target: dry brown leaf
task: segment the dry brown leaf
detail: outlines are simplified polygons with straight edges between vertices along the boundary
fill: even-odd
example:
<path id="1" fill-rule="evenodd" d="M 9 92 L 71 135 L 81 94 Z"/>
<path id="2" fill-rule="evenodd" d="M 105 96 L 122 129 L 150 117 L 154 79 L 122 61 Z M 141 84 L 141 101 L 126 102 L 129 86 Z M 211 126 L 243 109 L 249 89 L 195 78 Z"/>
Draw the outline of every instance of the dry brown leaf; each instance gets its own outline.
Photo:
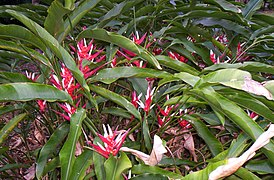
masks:
<path id="1" fill-rule="evenodd" d="M 76 148 L 75 155 L 78 156 L 82 153 L 83 149 L 83 148 L 79 142 L 76 143 Z"/>
<path id="2" fill-rule="evenodd" d="M 259 95 L 265 96 L 268 100 L 273 100 L 272 94 L 260 83 L 251 79 L 250 77 L 245 77 L 244 84 L 242 87 L 243 90 L 254 94 Z"/>
<path id="3" fill-rule="evenodd" d="M 184 145 L 184 146 L 188 151 L 189 149 L 189 151 L 193 157 L 193 159 L 196 163 L 197 161 L 197 156 L 195 152 L 194 141 L 193 137 L 191 133 L 187 134 L 185 134 L 183 135 L 185 140 Z"/>
<path id="4" fill-rule="evenodd" d="M 274 135 L 274 124 L 271 124 L 268 130 L 259 136 L 258 138 L 250 148 L 238 158 L 232 158 L 228 159 L 228 163 L 224 165 L 220 166 L 210 173 L 209 178 L 209 180 L 215 180 L 228 176 L 232 174 L 240 168 L 244 163 L 250 159 L 256 154 L 255 151 L 256 151 L 267 144 Z"/>
<path id="5" fill-rule="evenodd" d="M 148 155 L 140 151 L 136 150 L 127 147 L 123 147 L 119 150 L 132 153 L 134 155 L 140 159 L 144 161 L 144 163 L 148 165 L 153 166 L 159 163 L 161 160 L 163 156 L 167 151 L 164 146 L 163 147 L 162 141 L 160 137 L 156 135 L 154 135 L 154 142 L 152 151 L 150 155 Z"/>
<path id="6" fill-rule="evenodd" d="M 27 173 L 24 177 L 25 180 L 33 180 L 35 177 L 35 164 L 34 164 L 25 172 Z"/>

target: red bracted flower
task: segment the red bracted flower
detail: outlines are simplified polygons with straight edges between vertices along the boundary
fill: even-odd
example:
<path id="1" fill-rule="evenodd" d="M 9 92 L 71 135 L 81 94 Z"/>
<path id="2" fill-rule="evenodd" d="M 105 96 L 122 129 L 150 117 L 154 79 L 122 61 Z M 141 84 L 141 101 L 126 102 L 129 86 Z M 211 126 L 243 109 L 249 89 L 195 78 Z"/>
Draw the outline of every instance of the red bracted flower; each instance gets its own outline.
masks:
<path id="1" fill-rule="evenodd" d="M 173 105 L 171 106 L 167 106 L 163 109 L 159 106 L 157 106 L 159 111 L 162 116 L 164 116 L 162 119 L 160 115 L 159 114 L 157 118 L 158 120 L 159 125 L 162 126 L 164 125 L 164 123 L 170 120 L 170 117 L 167 116 L 170 116 L 170 112 L 171 112 L 174 106 Z M 169 95 L 167 95 L 166 97 L 167 101 L 169 99 Z"/>
<path id="2" fill-rule="evenodd" d="M 98 145 L 92 144 L 90 144 L 96 151 L 106 158 L 108 158 L 111 153 L 115 157 L 118 153 L 124 142 L 129 131 L 130 130 L 125 131 L 125 130 L 120 131 L 120 133 L 119 134 L 116 127 L 116 130 L 114 132 L 112 131 L 109 125 L 107 125 L 108 131 L 105 126 L 104 124 L 103 126 L 104 132 L 104 136 L 103 136 L 100 134 L 98 134 L 99 138 L 101 139 L 104 144 L 104 146 L 99 143 L 96 144 Z"/>
<path id="3" fill-rule="evenodd" d="M 60 82 L 56 75 L 52 75 L 50 79 L 51 83 L 57 88 L 61 90 L 65 90 L 74 100 L 75 98 L 74 91 L 80 87 L 80 85 L 78 84 L 75 85 L 75 80 L 68 68 L 66 68 L 64 64 L 62 64 L 61 73 L 61 84 Z"/>
<path id="4" fill-rule="evenodd" d="M 254 120 L 256 120 L 259 116 L 257 113 L 248 111 L 248 113 L 249 117 L 253 119 Z"/>
<path id="5" fill-rule="evenodd" d="M 178 53 L 169 51 L 168 53 L 169 57 L 171 57 L 173 59 L 178 60 L 185 63 L 189 60 L 183 56 L 182 56 L 179 54 Z"/>
<path id="6" fill-rule="evenodd" d="M 37 100 L 37 103 L 39 107 L 41 113 L 44 113 L 46 108 L 46 100 Z"/>
<path id="7" fill-rule="evenodd" d="M 146 99 L 145 98 L 145 102 L 144 104 L 141 100 L 137 101 L 137 102 L 141 108 L 143 108 L 146 113 L 147 114 L 154 105 L 151 105 L 154 92 L 156 88 L 155 86 L 152 90 L 151 87 L 151 85 L 149 84 L 147 89 L 147 93 L 145 97 Z"/>
<path id="8" fill-rule="evenodd" d="M 216 54 L 211 50 L 210 51 L 210 60 L 215 64 L 221 63 L 220 62 L 219 57 L 216 58 Z"/>
<path id="9" fill-rule="evenodd" d="M 70 119 L 73 113 L 74 114 L 76 112 L 77 108 L 74 107 L 67 103 L 62 104 L 58 103 L 61 108 L 68 114 L 66 115 L 57 111 L 53 110 L 55 112 L 61 116 L 65 119 L 69 121 L 70 121 Z M 78 106 L 78 102 L 77 105 L 75 106 Z"/>
<path id="10" fill-rule="evenodd" d="M 242 61 L 240 62 L 249 60 L 253 57 L 246 55 L 246 52 L 244 52 L 243 47 L 245 43 L 238 43 L 236 56 L 238 61 Z"/>
<path id="11" fill-rule="evenodd" d="M 186 120 L 181 118 L 179 118 L 178 121 L 179 121 L 179 125 L 184 129 L 188 129 L 192 128 L 191 124 Z M 184 110 L 180 109 L 179 112 L 180 117 L 181 116 L 185 113 L 187 113 L 188 110 L 186 109 Z M 191 114 L 194 112 L 190 112 L 187 114 Z"/>
<path id="12" fill-rule="evenodd" d="M 184 129 L 190 129 L 192 127 L 188 121 L 183 119 L 184 120 L 179 120 L 179 125 Z"/>
<path id="13" fill-rule="evenodd" d="M 154 48 L 153 51 L 154 55 L 160 55 L 162 53 L 162 49 L 160 48 Z"/>
<path id="14" fill-rule="evenodd" d="M 136 91 L 133 91 L 132 94 L 132 98 L 131 103 L 136 107 L 134 108 L 138 108 L 138 100 L 139 102 L 141 95 L 142 97 L 142 93 L 137 97 Z"/>

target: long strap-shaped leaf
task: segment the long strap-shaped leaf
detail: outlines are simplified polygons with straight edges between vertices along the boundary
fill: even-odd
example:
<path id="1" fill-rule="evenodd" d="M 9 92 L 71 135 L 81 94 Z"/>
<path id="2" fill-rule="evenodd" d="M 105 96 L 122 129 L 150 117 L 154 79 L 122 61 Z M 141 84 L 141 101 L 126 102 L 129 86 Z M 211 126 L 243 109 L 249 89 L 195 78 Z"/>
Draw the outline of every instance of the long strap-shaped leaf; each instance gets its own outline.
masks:
<path id="1" fill-rule="evenodd" d="M 60 152 L 61 172 L 61 179 L 64 180 L 68 180 L 72 172 L 72 168 L 74 164 L 75 160 L 75 156 L 76 144 L 78 140 L 81 133 L 82 122 L 86 115 L 85 110 L 81 108 L 80 108 L 78 109 L 77 109 L 76 113 L 71 116 L 70 125 L 70 129 L 68 137 L 65 143 Z"/>
<path id="2" fill-rule="evenodd" d="M 25 41 L 29 43 L 30 43 L 43 51 L 47 50 L 45 44 L 30 31 L 27 29 L 21 26 L 17 25 L 0 25 L 0 36 L 3 37 L 15 38 L 21 40 Z"/>
<path id="3" fill-rule="evenodd" d="M 63 21 L 64 16 L 70 12 L 70 10 L 66 8 L 58 1 L 53 1 L 47 11 L 48 13 L 48 15 L 44 23 L 44 26 L 47 31 L 53 36 L 56 38 L 58 32 L 63 31 L 64 26 L 64 19 Z"/>
<path id="4" fill-rule="evenodd" d="M 253 14 L 260 8 L 261 8 L 262 4 L 263 4 L 263 0 L 250 0 L 247 4 L 242 11 L 242 13 L 245 19 L 246 19 L 250 20 Z"/>
<path id="5" fill-rule="evenodd" d="M 146 68 L 130 67 L 117 67 L 113 68 L 106 68 L 102 70 L 97 74 L 88 80 L 95 81 L 100 81 L 104 83 L 109 84 L 119 79 L 120 78 L 128 78 L 132 77 L 143 78 L 151 77 L 152 78 L 167 78 L 172 77 L 172 75 L 165 71 L 161 71 L 153 69 Z"/>
<path id="6" fill-rule="evenodd" d="M 255 141 L 260 135 L 264 132 L 262 128 L 254 121 L 238 106 L 233 102 L 229 100 L 213 90 L 213 88 L 209 87 L 206 88 L 196 89 L 191 90 L 190 93 L 196 95 L 201 98 L 208 102 L 210 106 L 213 106 L 214 108 L 219 110 L 219 112 L 224 114 L 225 115 L 232 121 L 236 124 Z M 268 144 L 262 149 L 265 155 L 268 157 L 272 164 L 274 164 L 274 146 L 273 142 L 271 142 Z"/>
<path id="7" fill-rule="evenodd" d="M 44 56 L 38 52 L 34 50 L 23 45 L 18 45 L 18 44 L 11 41 L 4 40 L 0 39 L 0 49 L 2 49 L 18 53 L 19 55 L 19 53 L 26 56 L 36 60 L 46 65 L 51 68 L 52 68 L 52 66 L 49 60 Z"/>
<path id="8" fill-rule="evenodd" d="M 0 134 L 0 146 L 8 136 L 11 131 L 16 127 L 19 122 L 25 118 L 26 114 L 27 113 L 24 113 L 16 116 L 12 119 L 1 129 Z M 0 92 L 2 92 L 1 89 Z"/>
<path id="9" fill-rule="evenodd" d="M 192 116 L 186 115 L 187 119 L 189 119 L 192 125 L 193 125 L 197 132 L 200 137 L 203 138 L 208 147 L 213 155 L 214 156 L 216 156 L 223 151 L 223 147 L 221 143 L 218 140 L 211 132 L 203 122 L 199 119 L 194 116 Z"/>
<path id="10" fill-rule="evenodd" d="M 64 39 L 69 33 L 76 24 L 77 26 L 77 24 L 85 14 L 92 10 L 101 0 L 86 0 L 82 2 L 69 14 L 69 15 L 66 19 L 63 25 L 63 31 L 58 31 L 58 36 L 56 36 L 59 42 L 62 42 Z"/>
<path id="11" fill-rule="evenodd" d="M 153 55 L 148 51 L 144 48 L 139 45 L 135 44 L 134 42 L 127 38 L 123 36 L 113 32 L 109 32 L 103 29 L 98 29 L 88 29 L 79 34 L 77 38 L 78 40 L 84 38 L 92 38 L 100 40 L 107 42 L 112 43 L 128 50 L 133 52 L 138 55 L 142 58 L 146 60 L 151 64 L 157 68 L 160 69 L 162 69 L 159 63 Z"/>
<path id="12" fill-rule="evenodd" d="M 47 142 L 42 148 L 39 154 L 39 156 L 36 163 L 36 175 L 38 179 L 41 179 L 47 162 L 49 157 L 55 152 L 57 148 L 67 135 L 69 131 L 69 124 L 66 122 L 65 122 L 58 127 L 51 136 L 49 140 Z"/>
<path id="13" fill-rule="evenodd" d="M 127 169 L 131 168 L 132 166 L 131 162 L 127 156 L 124 152 L 121 152 L 121 156 L 118 158 L 111 156 L 105 161 L 104 166 L 107 173 L 106 174 L 106 180 L 122 180 L 124 179 L 122 175 L 123 172 Z"/>
<path id="14" fill-rule="evenodd" d="M 133 104 L 123 97 L 118 94 L 113 92 L 109 90 L 98 86 L 92 85 L 90 85 L 90 89 L 101 96 L 110 100 L 114 102 L 122 107 L 123 107 L 129 111 L 129 113 L 130 113 L 136 117 L 137 119 L 141 120 L 141 116 L 137 109 L 135 108 Z"/>
<path id="15" fill-rule="evenodd" d="M 75 162 L 73 167 L 73 171 L 69 178 L 71 180 L 80 180 L 84 179 L 85 174 L 87 169 L 92 163 L 93 162 L 92 159 L 93 151 L 89 150 L 90 149 L 85 149 L 83 153 L 79 156 L 77 158 Z"/>
<path id="16" fill-rule="evenodd" d="M 7 101 L 27 101 L 41 99 L 46 100 L 50 102 L 57 101 L 67 101 L 71 103 L 72 103 L 72 100 L 69 94 L 54 87 L 49 85 L 34 83 L 26 82 L 28 83 L 9 83 L 0 85 L 0 102 Z"/>

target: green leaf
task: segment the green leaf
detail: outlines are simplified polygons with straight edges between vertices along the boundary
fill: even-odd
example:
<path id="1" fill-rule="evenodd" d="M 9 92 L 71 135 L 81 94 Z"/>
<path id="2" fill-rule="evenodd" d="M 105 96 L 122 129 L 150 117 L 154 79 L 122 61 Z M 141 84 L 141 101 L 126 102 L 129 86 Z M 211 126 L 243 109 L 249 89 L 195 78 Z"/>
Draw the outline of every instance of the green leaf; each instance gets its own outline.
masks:
<path id="1" fill-rule="evenodd" d="M 246 169 L 242 167 L 238 169 L 235 173 L 235 175 L 236 175 L 242 179 L 255 180 L 261 180 L 261 178 L 260 178 L 251 172 Z"/>
<path id="2" fill-rule="evenodd" d="M 0 98 L 0 102 L 3 101 L 27 101 L 41 99 L 51 102 L 56 101 L 67 101 L 71 103 L 73 102 L 69 94 L 54 87 L 49 85 L 34 83 L 9 83 L 7 84 L 1 84 L 0 87 L 0 93 L 1 91 Z"/>
<path id="3" fill-rule="evenodd" d="M 189 174 L 183 178 L 181 179 L 186 180 L 193 180 L 202 179 L 200 180 L 204 179 L 208 179 L 210 173 L 218 167 L 227 163 L 227 160 L 222 160 L 224 161 L 219 161 L 215 163 L 212 163 L 208 164 L 208 166 L 202 170 L 194 172 Z"/>
<path id="4" fill-rule="evenodd" d="M 195 76 L 191 74 L 184 72 L 180 72 L 182 73 L 178 73 L 174 74 L 174 77 L 176 77 L 182 80 L 193 87 L 195 86 L 195 84 L 201 79 L 197 76 Z"/>
<path id="5" fill-rule="evenodd" d="M 0 83 L 7 83 L 22 82 L 34 82 L 31 80 L 21 73 L 10 72 L 6 72 L 2 71 L 4 72 L 0 72 Z"/>
<path id="6" fill-rule="evenodd" d="M 112 43 L 128 50 L 138 55 L 143 59 L 146 60 L 152 65 L 159 69 L 163 69 L 160 66 L 160 65 L 154 56 L 148 51 L 144 48 L 134 43 L 134 42 L 127 38 L 123 36 L 113 32 L 109 32 L 103 29 L 87 29 L 78 35 L 77 39 L 88 38 L 92 38 L 100 40 L 107 42 Z"/>
<path id="7" fill-rule="evenodd" d="M 222 8 L 222 9 L 226 11 L 230 11 L 236 13 L 240 13 L 241 11 L 240 9 L 231 3 L 225 0 L 207 0 L 204 2 L 208 3 L 212 3 L 211 4 L 217 5 Z"/>
<path id="8" fill-rule="evenodd" d="M 45 176 L 48 172 L 54 171 L 56 168 L 60 168 L 60 161 L 59 156 L 52 158 L 51 161 L 48 162 L 45 167 L 43 171 L 43 175 L 41 176 Z"/>
<path id="9" fill-rule="evenodd" d="M 45 21 L 44 26 L 45 28 L 52 36 L 57 37 L 58 32 L 63 31 L 64 27 L 64 19 L 63 21 L 64 16 L 70 12 L 68 8 L 67 10 L 59 1 L 53 1 L 47 11 L 48 13 L 48 14 Z"/>
<path id="10" fill-rule="evenodd" d="M 152 146 L 150 134 L 148 124 L 146 117 L 142 122 L 142 131 L 145 144 L 145 145 L 149 152 L 150 151 L 152 150 Z"/>
<path id="11" fill-rule="evenodd" d="M 36 175 L 38 179 L 41 179 L 44 173 L 44 170 L 48 160 L 57 149 L 58 147 L 63 141 L 67 135 L 69 131 L 69 125 L 66 121 L 65 123 L 62 123 L 54 132 L 50 137 L 50 138 L 40 151 L 39 155 L 36 162 Z"/>
<path id="12" fill-rule="evenodd" d="M 94 166 L 96 177 L 99 180 L 105 180 L 106 178 L 106 172 L 104 168 L 104 166 L 105 158 L 101 155 L 95 151 L 93 154 L 93 160 Z M 96 143 L 96 141 L 98 142 L 99 137 L 97 137 L 95 138 L 93 143 Z"/>
<path id="13" fill-rule="evenodd" d="M 274 166 L 268 161 L 270 160 L 253 160 L 249 161 L 246 165 L 245 168 L 251 171 L 261 174 L 274 174 Z"/>
<path id="14" fill-rule="evenodd" d="M 195 95 L 196 95 L 201 98 L 208 102 L 210 106 L 212 106 L 221 113 L 222 113 L 226 116 L 237 125 L 255 141 L 260 135 L 264 132 L 260 126 L 255 122 L 238 106 L 233 102 L 229 100 L 213 90 L 213 88 L 209 88 L 196 89 L 190 90 L 189 93 Z M 272 141 L 265 146 L 262 150 L 266 156 L 270 159 L 271 163 L 273 163 L 274 165 L 274 145 Z"/>
<path id="15" fill-rule="evenodd" d="M 65 41 L 64 40 L 72 29 L 74 27 L 78 24 L 82 17 L 92 10 L 101 0 L 86 0 L 84 1 L 83 1 L 71 12 L 65 20 L 65 21 L 63 25 L 64 26 L 63 31 L 59 31 L 58 34 L 58 38 L 57 38 L 59 42 Z"/>
<path id="16" fill-rule="evenodd" d="M 231 144 L 228 150 L 227 157 L 225 158 L 231 158 L 239 156 L 243 152 L 246 147 L 248 147 L 248 145 L 247 141 L 250 139 L 247 134 L 243 133 L 242 133 L 236 138 L 238 139 L 234 139 Z"/>
<path id="17" fill-rule="evenodd" d="M 69 178 L 71 180 L 80 180 L 84 179 L 86 172 L 87 168 L 91 165 L 93 161 L 92 160 L 93 151 L 86 149 L 85 149 L 83 153 L 79 156 L 76 159 L 72 169 L 73 169 L 72 173 Z"/>
<path id="18" fill-rule="evenodd" d="M 197 20 L 193 23 L 196 25 L 200 24 L 207 27 L 220 27 L 220 26 L 228 30 L 230 30 L 240 34 L 248 38 L 250 33 L 242 26 L 232 21 L 224 19 L 212 18 L 202 18 L 204 19 Z"/>
<path id="19" fill-rule="evenodd" d="M 243 107 L 248 108 L 248 109 L 253 111 L 269 120 L 273 123 L 274 123 L 274 116 L 273 112 L 269 109 L 269 107 L 259 100 L 248 94 L 247 93 L 227 88 L 228 89 L 223 89 L 218 92 L 223 95 L 232 101 L 236 102 L 238 104 Z"/>
<path id="20" fill-rule="evenodd" d="M 211 83 L 214 84 L 219 83 L 223 85 L 237 89 L 243 90 L 243 86 L 245 81 L 245 78 L 252 78 L 250 73 L 246 71 L 244 71 L 237 69 L 222 69 L 210 73 L 207 75 L 203 77 L 202 77 L 200 82 L 196 84 L 196 87 L 200 87 L 207 84 L 207 83 Z"/>
<path id="21" fill-rule="evenodd" d="M 243 13 L 244 18 L 250 20 L 252 16 L 256 11 L 262 7 L 263 1 L 264 0 L 250 0 L 242 10 L 242 15 Z"/>
<path id="22" fill-rule="evenodd" d="M 196 130 L 196 131 L 200 137 L 204 140 L 211 152 L 213 156 L 215 156 L 222 152 L 224 150 L 222 145 L 218 140 L 201 120 L 192 115 L 191 116 L 187 115 L 185 115 L 186 119 L 193 125 Z"/>
<path id="23" fill-rule="evenodd" d="M 76 0 L 67 0 L 63 1 L 65 2 L 65 8 L 72 10 L 76 7 L 75 6 L 74 4 Z"/>
<path id="24" fill-rule="evenodd" d="M 12 169 L 27 168 L 30 166 L 26 164 L 22 164 L 16 163 L 18 164 L 7 164 L 3 166 L 0 167 L 0 172 L 5 172 Z"/>
<path id="25" fill-rule="evenodd" d="M 147 68 L 129 67 L 116 67 L 114 68 L 107 68 L 100 71 L 94 76 L 89 79 L 89 80 L 94 81 L 99 81 L 109 84 L 115 81 L 120 78 L 140 77 L 144 78 L 148 77 L 155 78 L 167 78 L 171 76 L 173 76 L 167 72 L 163 71 L 156 70 Z"/>
<path id="26" fill-rule="evenodd" d="M 137 165 L 133 166 L 132 171 L 133 174 L 142 174 L 149 173 L 162 175 L 166 176 L 171 179 L 183 179 L 183 176 L 179 174 L 177 174 L 173 172 L 168 171 L 156 166 L 150 166 L 142 164 Z"/>
<path id="27" fill-rule="evenodd" d="M 107 99 L 108 99 L 121 106 L 128 110 L 128 112 L 135 116 L 137 119 L 141 120 L 141 116 L 137 109 L 135 108 L 133 104 L 126 99 L 120 95 L 106 89 L 98 86 L 92 85 L 90 85 L 90 87 L 91 91 L 92 91 Z"/>
<path id="28" fill-rule="evenodd" d="M 161 65 L 168 67 L 175 70 L 179 72 L 186 72 L 193 75 L 198 75 L 199 73 L 196 69 L 187 64 L 173 59 L 167 56 L 159 55 L 157 56 L 156 57 L 156 58 Z"/>
<path id="29" fill-rule="evenodd" d="M 10 120 L 5 125 L 0 131 L 0 145 L 2 144 L 9 135 L 10 132 L 16 127 L 19 122 L 23 120 L 26 116 L 26 113 L 22 113 L 24 114 L 20 114 L 16 116 Z"/>
<path id="30" fill-rule="evenodd" d="M 4 49 L 10 51 L 16 52 L 29 57 L 32 59 L 36 60 L 46 65 L 51 68 L 52 68 L 52 66 L 50 62 L 46 57 L 35 50 L 32 49 L 24 46 L 25 45 L 20 44 L 19 46 L 17 43 L 10 41 L 8 41 L 0 39 L 0 49 Z"/>
<path id="31" fill-rule="evenodd" d="M 81 108 L 80 108 L 71 116 L 70 123 L 70 129 L 67 140 L 66 141 L 60 152 L 61 172 L 61 179 L 66 180 L 70 177 L 73 170 L 74 169 L 72 169 L 75 162 L 75 156 L 76 144 L 81 133 L 82 122 L 86 115 L 85 110 Z"/>
<path id="32" fill-rule="evenodd" d="M 125 7 L 129 2 L 124 1 L 119 4 L 118 4 L 112 8 L 112 9 L 108 11 L 108 13 L 103 16 L 103 17 L 99 19 L 99 24 L 97 26 L 98 28 L 102 28 L 108 23 L 115 18 L 121 15 Z"/>
<path id="33" fill-rule="evenodd" d="M 262 35 L 273 33 L 273 30 L 274 26 L 272 25 L 273 26 L 269 26 L 261 28 L 257 30 L 251 35 L 250 40 L 254 40 L 256 37 L 260 37 Z"/>
<path id="34" fill-rule="evenodd" d="M 112 107 L 108 108 L 104 108 L 102 112 L 100 113 L 105 114 L 103 113 L 110 114 L 116 116 L 124 117 L 125 118 L 130 119 L 131 117 L 131 115 L 127 112 L 129 111 L 116 107 Z"/>
<path id="35" fill-rule="evenodd" d="M 0 25 L 0 37 L 5 37 L 17 39 L 25 41 L 32 44 L 33 45 L 40 49 L 44 51 L 46 50 L 46 48 L 45 44 L 30 31 L 27 29 L 23 27 L 18 25 L 14 25 L 10 24 L 11 25 Z"/>
<path id="36" fill-rule="evenodd" d="M 270 92 L 274 98 L 274 80 L 270 80 L 270 81 L 265 82 L 264 86 L 267 90 L 268 88 L 268 92 L 269 90 Z"/>
<path id="37" fill-rule="evenodd" d="M 104 166 L 107 173 L 106 174 L 106 180 L 122 180 L 124 179 L 122 175 L 123 172 L 128 169 L 132 167 L 132 166 L 131 162 L 127 156 L 124 152 L 119 153 L 121 154 L 119 158 L 118 159 L 112 155 L 105 161 Z"/>
<path id="38" fill-rule="evenodd" d="M 15 103 L 17 104 L 10 105 L 6 105 L 6 104 L 2 106 L 0 106 L 0 115 L 2 115 L 6 113 L 15 111 L 24 109 L 26 105 L 25 104 Z"/>
<path id="39" fill-rule="evenodd" d="M 141 175 L 135 176 L 132 178 L 129 179 L 133 180 L 168 180 L 168 177 L 164 175 L 157 174 L 145 173 L 147 174 L 143 174 Z"/>
<path id="40" fill-rule="evenodd" d="M 203 73 L 208 73 L 208 71 L 215 71 L 221 69 L 239 69 L 251 72 L 263 72 L 267 73 L 274 74 L 274 68 L 273 66 L 258 62 L 245 62 L 243 63 L 237 63 L 233 64 L 225 63 L 215 64 L 211 66 L 205 68 L 202 72 Z"/>

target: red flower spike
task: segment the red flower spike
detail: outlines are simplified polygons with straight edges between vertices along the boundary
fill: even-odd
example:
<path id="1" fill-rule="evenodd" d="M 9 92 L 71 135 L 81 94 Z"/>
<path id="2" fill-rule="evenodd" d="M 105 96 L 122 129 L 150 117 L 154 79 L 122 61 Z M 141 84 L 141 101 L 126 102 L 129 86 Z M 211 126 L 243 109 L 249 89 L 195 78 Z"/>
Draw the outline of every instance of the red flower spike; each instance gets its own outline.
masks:
<path id="1" fill-rule="evenodd" d="M 168 53 L 169 57 L 173 59 L 178 60 L 185 63 L 189 60 L 183 56 L 182 56 L 179 54 L 178 53 L 169 51 Z"/>
<path id="2" fill-rule="evenodd" d="M 256 113 L 255 112 L 251 112 L 249 115 L 249 117 L 253 119 L 257 119 L 258 116 L 260 116 Z"/>
<path id="3" fill-rule="evenodd" d="M 112 68 L 115 67 L 116 67 L 117 63 L 117 57 L 114 57 L 111 62 L 111 64 L 110 64 Z"/>
<path id="4" fill-rule="evenodd" d="M 160 55 L 162 53 L 162 49 L 160 48 L 154 48 L 153 51 L 154 55 Z"/>
<path id="5" fill-rule="evenodd" d="M 108 158 L 111 153 L 115 157 L 118 153 L 129 131 L 129 130 L 118 133 L 116 129 L 113 133 L 109 125 L 107 125 L 108 131 L 105 126 L 104 124 L 103 126 L 104 132 L 104 136 L 103 136 L 100 134 L 98 134 L 99 138 L 101 139 L 104 144 L 104 146 L 99 143 L 96 144 L 98 145 L 92 144 L 90 145 L 99 153 L 106 158 Z"/>
<path id="6" fill-rule="evenodd" d="M 133 35 L 133 42 L 134 42 L 139 45 L 145 40 L 147 33 L 144 34 L 141 38 L 140 40 L 139 37 L 138 32 L 135 33 L 138 35 L 134 36 L 136 35 Z M 137 36 L 137 37 L 136 38 L 136 36 Z"/>
<path id="7" fill-rule="evenodd" d="M 133 91 L 132 93 L 131 100 L 132 98 L 131 102 L 134 106 L 136 109 L 138 107 L 138 103 L 136 103 L 140 100 L 139 99 L 137 96 L 136 91 Z"/>
<path id="8" fill-rule="evenodd" d="M 145 97 L 145 103 L 144 103 L 140 100 L 137 102 L 141 108 L 143 108 L 146 113 L 147 114 L 154 105 L 151 105 L 154 92 L 156 88 L 155 86 L 151 91 L 151 85 L 149 85 L 147 89 L 147 93 Z"/>
<path id="9" fill-rule="evenodd" d="M 44 113 L 45 112 L 46 104 L 46 100 L 37 100 L 37 103 L 39 107 L 41 113 Z"/>

